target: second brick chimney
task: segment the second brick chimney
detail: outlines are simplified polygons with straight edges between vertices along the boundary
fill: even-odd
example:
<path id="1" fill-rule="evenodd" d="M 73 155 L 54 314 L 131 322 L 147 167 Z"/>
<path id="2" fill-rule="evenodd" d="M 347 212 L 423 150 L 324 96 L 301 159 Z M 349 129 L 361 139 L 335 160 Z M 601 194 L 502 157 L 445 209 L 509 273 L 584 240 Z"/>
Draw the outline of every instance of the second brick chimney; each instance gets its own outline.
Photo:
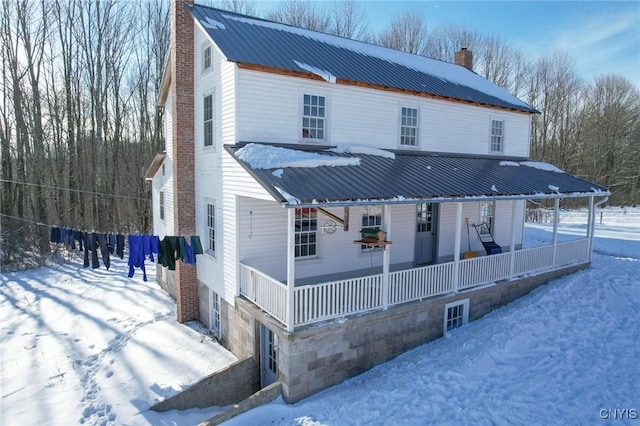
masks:
<path id="1" fill-rule="evenodd" d="M 455 64 L 463 66 L 470 70 L 473 70 L 473 56 L 471 51 L 464 47 L 455 52 L 454 59 Z"/>

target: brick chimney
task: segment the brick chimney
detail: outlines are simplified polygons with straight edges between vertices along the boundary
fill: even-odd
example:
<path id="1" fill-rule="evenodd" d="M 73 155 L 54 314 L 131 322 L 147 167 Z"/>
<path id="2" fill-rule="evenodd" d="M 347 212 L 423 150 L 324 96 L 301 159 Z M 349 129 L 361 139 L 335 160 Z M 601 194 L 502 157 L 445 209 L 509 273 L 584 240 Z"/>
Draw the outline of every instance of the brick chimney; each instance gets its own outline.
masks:
<path id="1" fill-rule="evenodd" d="M 174 235 L 181 236 L 196 235 L 195 216 L 194 145 L 194 26 L 193 20 L 184 3 L 192 4 L 194 0 L 171 0 L 171 86 L 173 127 L 172 131 L 173 145 L 172 153 L 173 159 Z M 177 310 L 177 321 L 181 323 L 199 319 L 199 305 L 196 266 L 176 261 L 175 278 Z"/>
<path id="2" fill-rule="evenodd" d="M 473 70 L 473 56 L 471 51 L 464 47 L 463 46 L 460 50 L 455 52 L 454 59 L 455 64 L 463 66 L 470 70 Z"/>

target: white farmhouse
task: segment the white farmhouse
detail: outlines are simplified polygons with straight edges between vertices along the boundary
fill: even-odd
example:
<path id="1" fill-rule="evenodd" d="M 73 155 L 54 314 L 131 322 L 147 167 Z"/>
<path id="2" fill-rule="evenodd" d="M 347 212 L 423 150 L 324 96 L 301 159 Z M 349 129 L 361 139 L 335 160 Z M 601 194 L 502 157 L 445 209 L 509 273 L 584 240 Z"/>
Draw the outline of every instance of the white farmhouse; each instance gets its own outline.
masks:
<path id="1" fill-rule="evenodd" d="M 285 401 L 294 402 L 435 338 L 522 295 L 549 279 L 590 266 L 592 222 L 582 239 L 530 249 L 522 249 L 525 200 L 556 200 L 579 197 L 588 199 L 591 209 L 609 195 L 608 190 L 544 164 L 529 161 L 530 116 L 538 111 L 472 71 L 470 50 L 459 51 L 453 64 L 208 7 L 172 1 L 172 48 L 159 98 L 166 125 L 166 152 L 157 156 L 146 176 L 152 181 L 154 231 L 158 236 L 200 235 L 205 251 L 194 266 L 178 263 L 174 272 L 158 266 L 158 280 L 177 300 L 178 322 L 200 319 L 237 358 L 251 361 L 254 387 L 263 387 L 279 380 Z"/>

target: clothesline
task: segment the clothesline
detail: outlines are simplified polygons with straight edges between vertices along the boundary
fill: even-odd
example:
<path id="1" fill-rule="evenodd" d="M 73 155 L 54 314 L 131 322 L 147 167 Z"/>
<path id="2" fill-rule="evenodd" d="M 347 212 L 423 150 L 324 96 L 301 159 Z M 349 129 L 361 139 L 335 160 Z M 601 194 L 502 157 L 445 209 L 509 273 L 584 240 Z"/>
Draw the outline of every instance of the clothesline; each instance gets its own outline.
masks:
<path id="1" fill-rule="evenodd" d="M 143 280 L 148 281 L 145 264 L 146 259 L 155 262 L 155 255 L 161 265 L 167 267 L 171 270 L 175 270 L 176 261 L 181 261 L 188 264 L 196 265 L 196 254 L 204 254 L 199 236 L 191 236 L 189 241 L 183 236 L 165 236 L 161 241 L 158 236 L 131 234 L 126 237 L 129 256 L 128 262 L 129 268 L 128 277 L 133 277 L 136 268 L 140 268 L 143 273 Z M 98 255 L 99 253 L 104 265 L 108 270 L 110 266 L 110 256 L 115 254 L 122 259 L 124 258 L 125 234 L 109 234 L 81 231 L 65 227 L 51 227 L 50 241 L 57 244 L 63 242 L 68 249 L 75 250 L 77 241 L 80 252 L 84 251 L 84 268 L 88 268 L 90 264 L 94 269 L 100 267 Z M 91 252 L 91 263 L 89 259 L 89 252 Z"/>

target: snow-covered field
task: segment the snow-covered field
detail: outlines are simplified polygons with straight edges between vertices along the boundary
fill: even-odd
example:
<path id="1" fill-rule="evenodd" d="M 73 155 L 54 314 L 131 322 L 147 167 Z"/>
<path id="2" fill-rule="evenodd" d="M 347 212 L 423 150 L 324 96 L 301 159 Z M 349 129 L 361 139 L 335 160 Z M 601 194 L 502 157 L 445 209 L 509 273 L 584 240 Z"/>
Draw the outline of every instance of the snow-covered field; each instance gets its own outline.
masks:
<path id="1" fill-rule="evenodd" d="M 614 209 L 605 209 L 602 224 L 597 223 L 593 267 L 555 281 L 443 338 L 410 351 L 361 375 L 291 406 L 280 399 L 230 420 L 228 425 L 280 424 L 307 425 L 384 424 L 589 424 L 610 422 L 640 424 L 640 208 Z M 110 271 L 83 269 L 80 262 L 25 272 L 3 274 L 0 289 L 0 425 L 54 424 L 159 424 L 194 425 L 218 412 L 218 408 L 154 413 L 147 407 L 232 362 L 235 358 L 209 338 L 175 322 L 175 303 L 152 281 L 144 283 L 138 271 L 132 280 L 127 278 L 125 261 L 116 261 Z M 585 235 L 585 211 L 570 211 L 562 214 L 560 241 Z M 526 227 L 526 247 L 550 242 L 552 224 L 536 224 Z"/>

